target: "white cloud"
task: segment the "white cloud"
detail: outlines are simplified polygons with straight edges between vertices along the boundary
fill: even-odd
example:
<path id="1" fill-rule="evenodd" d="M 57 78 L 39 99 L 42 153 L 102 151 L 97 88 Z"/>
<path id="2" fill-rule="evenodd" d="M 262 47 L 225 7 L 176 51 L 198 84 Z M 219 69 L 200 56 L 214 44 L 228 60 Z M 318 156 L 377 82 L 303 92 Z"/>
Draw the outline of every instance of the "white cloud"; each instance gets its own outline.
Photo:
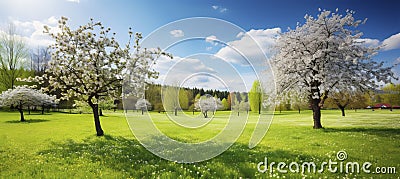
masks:
<path id="1" fill-rule="evenodd" d="M 152 68 L 159 72 L 160 74 L 158 79 L 153 80 L 153 82 L 161 84 L 167 84 L 171 85 L 177 82 L 182 83 L 184 79 L 189 77 L 194 74 L 199 73 L 211 74 L 215 74 L 216 72 L 214 68 L 207 65 L 200 60 L 195 58 L 183 58 L 175 55 L 173 59 L 165 57 L 161 57 L 157 59 L 156 63 Z M 199 86 L 203 85 L 208 81 L 203 78 L 193 77 L 190 82 L 184 86 Z"/>
<path id="2" fill-rule="evenodd" d="M 54 41 L 51 37 L 46 34 L 43 33 L 45 25 L 49 26 L 54 32 L 58 31 L 57 24 L 57 19 L 53 16 L 52 16 L 47 19 L 39 21 L 38 20 L 28 21 L 22 21 L 16 20 L 11 18 L 10 21 L 15 25 L 17 36 L 21 38 L 21 39 L 25 41 L 29 47 L 35 48 L 38 46 L 47 46 L 53 43 L 54 43 Z M 2 34 L 4 32 L 0 30 Z"/>
<path id="3" fill-rule="evenodd" d="M 174 30 L 170 31 L 170 34 L 174 37 L 183 37 L 184 36 L 184 32 L 181 30 Z"/>
<path id="4" fill-rule="evenodd" d="M 157 59 L 156 64 L 153 68 L 159 72 L 159 78 L 152 80 L 154 83 L 161 84 L 173 85 L 178 83 L 185 87 L 193 87 L 209 89 L 213 89 L 239 91 L 246 91 L 245 84 L 250 85 L 254 81 L 247 81 L 255 79 L 253 74 L 253 77 L 249 76 L 249 74 L 239 74 L 239 71 L 235 71 L 234 67 L 225 62 L 221 60 L 217 60 L 208 58 L 203 58 L 203 56 L 197 57 L 184 58 L 176 56 L 172 59 L 164 57 Z M 221 66 L 225 66 L 222 69 Z"/>
<path id="5" fill-rule="evenodd" d="M 214 8 L 213 9 L 222 13 L 226 12 L 227 11 L 229 10 L 227 8 L 215 5 L 214 5 L 210 7 Z"/>
<path id="6" fill-rule="evenodd" d="M 155 65 L 152 67 L 161 73 L 159 74 L 165 74 L 170 72 L 168 71 L 179 74 L 195 73 L 198 72 L 215 73 L 214 69 L 205 65 L 201 60 L 194 58 L 183 58 L 175 55 L 173 59 L 166 57 L 161 56 L 163 57 L 158 58 Z"/>
<path id="7" fill-rule="evenodd" d="M 220 11 L 222 13 L 227 11 L 229 9 L 225 8 L 221 8 Z"/>
<path id="8" fill-rule="evenodd" d="M 228 42 L 228 46 L 221 48 L 215 55 L 219 57 L 236 64 L 249 65 L 249 62 L 254 65 L 256 65 L 253 63 L 260 64 L 264 62 L 260 62 L 265 58 L 262 57 L 267 51 L 271 46 L 275 44 L 275 41 L 281 31 L 281 28 L 274 28 L 270 29 L 263 29 L 255 30 L 253 29 L 245 33 L 243 32 L 238 33 L 237 36 L 239 40 Z"/>
<path id="9" fill-rule="evenodd" d="M 369 47 L 378 47 L 380 45 L 380 41 L 376 39 L 371 39 L 365 38 L 367 39 L 358 39 L 354 41 L 359 42 L 363 42 L 364 44 L 365 45 Z"/>
<path id="10" fill-rule="evenodd" d="M 207 37 L 206 36 L 205 41 L 214 45 L 218 44 L 215 42 L 218 40 L 216 36 L 214 35 L 212 35 Z"/>
<path id="11" fill-rule="evenodd" d="M 80 0 L 66 0 L 69 2 L 80 3 Z"/>
<path id="12" fill-rule="evenodd" d="M 382 50 L 385 51 L 396 49 L 400 49 L 400 33 L 393 35 L 386 39 L 382 41 L 380 41 L 377 39 L 367 39 L 369 38 L 363 39 L 358 39 L 355 41 L 360 42 L 364 42 L 365 45 L 369 47 L 375 47 L 382 46 Z"/>
<path id="13" fill-rule="evenodd" d="M 398 33 L 396 34 L 391 36 L 383 41 L 382 44 L 384 45 L 383 50 L 388 50 L 399 49 L 400 47 L 400 33 Z"/>

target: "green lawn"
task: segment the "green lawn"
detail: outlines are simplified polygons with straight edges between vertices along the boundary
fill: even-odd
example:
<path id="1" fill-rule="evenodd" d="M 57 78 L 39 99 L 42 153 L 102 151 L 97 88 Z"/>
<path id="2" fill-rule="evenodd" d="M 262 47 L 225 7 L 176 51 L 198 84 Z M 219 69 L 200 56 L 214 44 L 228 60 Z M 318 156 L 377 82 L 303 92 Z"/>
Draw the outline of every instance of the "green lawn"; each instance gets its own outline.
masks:
<path id="1" fill-rule="evenodd" d="M 268 133 L 257 147 L 251 149 L 247 147 L 251 135 L 255 126 L 256 116 L 252 115 L 241 136 L 235 144 L 222 154 L 210 160 L 193 164 L 183 164 L 167 161 L 156 156 L 146 150 L 134 137 L 122 112 L 105 111 L 105 116 L 100 118 L 106 135 L 102 137 L 96 137 L 94 126 L 91 114 L 79 114 L 53 113 L 42 115 L 35 113 L 26 116 L 27 122 L 19 123 L 19 112 L 0 112 L 0 178 L 81 178 L 85 177 L 92 178 L 98 177 L 109 178 L 209 178 L 265 178 L 272 177 L 299 178 L 303 177 L 324 178 L 400 178 L 400 110 L 377 110 L 373 112 L 369 110 L 347 111 L 346 117 L 340 117 L 340 111 L 322 111 L 322 123 L 325 129 L 317 130 L 312 129 L 311 111 L 304 111 L 300 114 L 294 111 L 277 112 Z M 368 162 L 372 163 L 371 171 L 375 171 L 375 167 L 396 167 L 396 174 L 332 173 L 326 169 L 324 173 L 278 173 L 275 168 L 274 173 L 261 173 L 257 171 L 257 164 L 268 157 L 268 162 L 284 162 L 288 164 L 292 162 L 315 162 L 318 168 L 322 162 L 337 161 L 336 153 L 342 150 L 346 151 L 348 155 L 347 161 L 363 163 Z M 170 137 L 178 140 L 196 142 L 205 140 L 217 134 L 224 126 L 224 122 L 229 114 L 228 112 L 217 112 L 216 118 L 211 121 L 208 126 L 198 129 L 183 129 L 168 121 L 165 114 L 151 113 L 152 117 L 160 129 Z M 143 117 L 138 113 L 134 113 L 138 118 Z"/>

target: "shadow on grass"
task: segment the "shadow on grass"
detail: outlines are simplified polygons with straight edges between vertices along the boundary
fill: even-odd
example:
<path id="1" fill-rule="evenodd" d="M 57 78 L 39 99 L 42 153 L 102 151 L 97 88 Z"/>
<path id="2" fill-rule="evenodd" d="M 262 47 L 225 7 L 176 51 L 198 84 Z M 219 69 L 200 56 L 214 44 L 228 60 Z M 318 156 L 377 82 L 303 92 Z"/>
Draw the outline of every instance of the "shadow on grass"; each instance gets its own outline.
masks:
<path id="1" fill-rule="evenodd" d="M 400 135 L 400 128 L 371 128 L 358 127 L 354 128 L 327 128 L 323 129 L 325 133 L 326 132 L 359 132 L 368 134 L 373 135 L 384 136 L 384 137 L 396 135 Z"/>
<path id="2" fill-rule="evenodd" d="M 31 114 L 25 114 L 29 116 L 36 115 L 52 115 L 52 113 L 47 113 L 47 112 L 42 114 L 41 112 L 31 112 Z"/>
<path id="3" fill-rule="evenodd" d="M 39 119 L 29 119 L 27 120 L 26 120 L 22 122 L 19 120 L 15 120 L 5 121 L 5 123 L 34 123 L 47 122 L 51 120 Z"/>
<path id="4" fill-rule="evenodd" d="M 189 177 L 197 178 L 201 177 L 210 178 L 237 178 L 241 177 L 246 178 L 253 178 L 257 175 L 268 176 L 268 174 L 259 173 L 257 169 L 257 164 L 264 161 L 265 157 L 268 157 L 268 161 L 273 162 L 312 161 L 316 162 L 326 160 L 314 156 L 283 150 L 272 150 L 257 147 L 251 150 L 245 145 L 236 142 L 231 148 L 220 155 L 210 160 L 192 164 L 177 163 L 162 159 L 146 150 L 138 141 L 118 136 L 105 135 L 104 137 L 89 137 L 80 142 L 69 140 L 59 143 L 52 143 L 51 149 L 41 151 L 37 154 L 57 163 L 71 163 L 69 162 L 60 162 L 59 160 L 79 161 L 86 164 L 97 163 L 102 166 L 116 171 L 120 171 L 125 176 L 132 176 L 135 178 L 159 177 L 164 178 L 178 178 L 181 174 L 184 178 Z M 167 151 L 171 153 L 177 151 Z"/>

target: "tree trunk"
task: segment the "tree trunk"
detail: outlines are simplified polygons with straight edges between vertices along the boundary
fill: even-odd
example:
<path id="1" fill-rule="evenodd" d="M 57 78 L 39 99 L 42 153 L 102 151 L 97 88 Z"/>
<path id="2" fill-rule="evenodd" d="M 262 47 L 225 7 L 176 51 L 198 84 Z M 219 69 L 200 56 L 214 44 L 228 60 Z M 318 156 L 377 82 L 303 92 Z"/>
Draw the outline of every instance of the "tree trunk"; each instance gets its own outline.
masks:
<path id="1" fill-rule="evenodd" d="M 341 111 L 342 116 L 344 117 L 345 115 L 345 107 L 341 106 L 339 106 L 339 107 Z"/>
<path id="2" fill-rule="evenodd" d="M 203 112 L 204 117 L 207 118 L 208 118 L 207 111 Z"/>
<path id="3" fill-rule="evenodd" d="M 103 109 L 99 108 L 99 116 L 103 116 L 102 110 Z"/>
<path id="4" fill-rule="evenodd" d="M 144 115 L 144 109 L 142 107 L 141 112 L 141 114 Z"/>
<path id="5" fill-rule="evenodd" d="M 92 100 L 93 96 L 89 96 L 88 101 L 87 101 L 89 105 L 90 106 L 91 106 L 93 112 L 95 127 L 96 131 L 96 135 L 98 136 L 102 136 L 104 135 L 104 131 L 102 129 L 100 121 L 98 112 L 99 112 L 98 104 L 93 104 Z"/>
<path id="6" fill-rule="evenodd" d="M 30 106 L 28 106 L 28 113 L 30 116 L 31 113 Z"/>
<path id="7" fill-rule="evenodd" d="M 299 107 L 298 109 L 298 113 L 300 114 L 301 113 L 301 109 Z"/>
<path id="8" fill-rule="evenodd" d="M 97 135 L 98 136 L 102 136 L 104 135 L 104 131 L 102 129 L 99 117 L 98 110 L 98 104 L 93 104 L 93 107 L 92 108 L 94 117 L 95 127 Z"/>
<path id="9" fill-rule="evenodd" d="M 42 105 L 42 109 L 41 113 L 43 116 L 44 112 L 44 105 Z"/>
<path id="10" fill-rule="evenodd" d="M 174 111 L 174 115 L 177 116 L 177 108 L 175 108 Z"/>
<path id="11" fill-rule="evenodd" d="M 22 108 L 18 108 L 18 110 L 20 114 L 20 120 L 21 122 L 25 122 L 26 120 L 24 118 L 23 112 Z"/>
<path id="12" fill-rule="evenodd" d="M 258 114 L 261 114 L 261 97 L 258 99 L 260 100 L 258 106 Z"/>
<path id="13" fill-rule="evenodd" d="M 321 100 L 319 99 L 312 99 L 312 104 L 313 116 L 314 124 L 313 128 L 315 129 L 319 129 L 322 128 L 321 119 L 321 108 L 319 104 Z"/>

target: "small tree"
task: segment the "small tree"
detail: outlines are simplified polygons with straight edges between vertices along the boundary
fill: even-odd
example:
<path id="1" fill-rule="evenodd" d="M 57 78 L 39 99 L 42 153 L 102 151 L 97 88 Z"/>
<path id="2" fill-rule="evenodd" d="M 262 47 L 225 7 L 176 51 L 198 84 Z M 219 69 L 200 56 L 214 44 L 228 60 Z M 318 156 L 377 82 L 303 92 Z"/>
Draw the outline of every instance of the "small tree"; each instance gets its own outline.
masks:
<path id="1" fill-rule="evenodd" d="M 352 93 L 353 92 L 347 91 L 340 91 L 336 92 L 332 92 L 330 96 L 330 98 L 328 98 L 326 102 L 329 103 L 333 103 L 341 110 L 341 114 L 344 118 L 345 114 L 345 108 L 350 104 L 351 104 L 352 99 L 355 97 Z M 330 102 L 331 101 L 333 102 Z"/>
<path id="2" fill-rule="evenodd" d="M 179 90 L 179 86 L 175 85 L 171 86 L 166 86 L 162 87 L 162 99 L 164 107 L 166 111 L 174 111 L 174 115 L 177 116 L 177 112 L 180 107 L 180 97 Z"/>
<path id="3" fill-rule="evenodd" d="M 149 110 L 151 107 L 151 103 L 145 99 L 141 98 L 143 99 L 138 99 L 138 100 L 135 105 L 136 109 L 141 109 L 141 112 L 143 116 L 145 109 L 146 111 Z"/>
<path id="4" fill-rule="evenodd" d="M 189 107 L 189 96 L 191 96 L 187 90 L 181 88 L 180 90 L 179 88 L 179 105 L 180 109 L 185 110 L 187 110 Z"/>
<path id="5" fill-rule="evenodd" d="M 350 102 L 349 107 L 354 109 L 356 113 L 357 109 L 361 109 L 367 107 L 369 103 L 368 100 L 367 95 L 368 97 L 368 93 L 364 93 L 360 91 L 356 91 L 351 100 L 351 104 Z"/>
<path id="6" fill-rule="evenodd" d="M 221 102 L 223 107 L 223 110 L 227 110 L 230 109 L 229 103 L 228 102 L 226 98 L 223 98 Z"/>
<path id="7" fill-rule="evenodd" d="M 98 104 L 99 104 L 99 116 L 103 116 L 103 110 L 107 109 L 108 110 L 113 109 L 111 108 L 116 108 L 116 104 L 114 104 L 114 101 L 116 100 L 110 99 L 101 99 Z"/>
<path id="8" fill-rule="evenodd" d="M 273 68 L 276 79 L 278 92 L 282 92 L 290 90 L 306 90 L 313 112 L 313 118 L 314 124 L 313 128 L 317 129 L 322 128 L 321 119 L 321 108 L 326 100 L 329 96 L 331 91 L 353 88 L 366 90 L 378 87 L 377 82 L 389 83 L 394 75 L 390 67 L 383 67 L 383 63 L 378 63 L 372 60 L 373 55 L 377 54 L 379 48 L 366 46 L 361 40 L 362 33 L 353 30 L 363 22 L 359 20 L 355 20 L 353 16 L 354 12 L 349 10 L 345 16 L 324 10 L 315 18 L 308 15 L 305 16 L 306 21 L 304 25 L 298 25 L 295 30 L 290 30 L 282 35 L 277 41 L 276 46 L 276 52 L 271 59 L 271 64 Z"/>
<path id="9" fill-rule="evenodd" d="M 42 106 L 43 109 L 46 106 L 51 105 L 55 103 L 55 97 L 52 97 L 37 90 L 32 89 L 27 87 L 28 86 L 18 86 L 13 89 L 10 89 L 6 91 L 5 92 L 4 90 L 0 96 L 0 106 L 4 106 L 13 107 L 17 109 L 20 113 L 20 120 L 21 122 L 25 121 L 23 111 L 24 108 L 30 106 Z"/>
<path id="10" fill-rule="evenodd" d="M 196 108 L 200 110 L 206 119 L 207 117 L 208 119 L 208 111 L 212 111 L 214 113 L 216 110 L 221 108 L 222 106 L 222 105 L 221 101 L 217 98 L 212 97 L 212 95 L 208 94 L 204 94 L 206 95 L 201 96 L 199 100 L 195 103 Z"/>
<path id="11" fill-rule="evenodd" d="M 262 95 L 263 93 L 262 87 L 260 83 L 260 81 L 256 80 L 253 83 L 252 87 L 249 93 L 249 100 L 251 111 L 256 112 L 258 112 L 258 114 L 261 114 Z"/>
<path id="12" fill-rule="evenodd" d="M 28 57 L 28 51 L 24 41 L 16 35 L 16 30 L 14 24 L 10 23 L 5 33 L 0 35 L 0 88 L 7 89 L 14 89 L 17 81 L 17 78 L 22 77 L 23 69 L 25 65 L 25 58 Z"/>
<path id="13" fill-rule="evenodd" d="M 293 91 L 290 91 L 286 94 L 288 98 L 290 98 L 292 108 L 298 110 L 299 115 L 301 113 L 301 109 L 307 108 L 309 104 L 308 101 L 307 94 L 304 92 L 300 91 L 296 91 L 292 90 Z"/>
<path id="14" fill-rule="evenodd" d="M 232 111 L 236 111 L 237 112 L 237 116 L 240 116 L 241 106 L 240 107 L 240 102 L 235 94 L 236 93 L 231 93 L 232 96 L 231 101 L 232 99 L 231 104 L 231 109 Z"/>
<path id="15" fill-rule="evenodd" d="M 248 113 L 250 109 L 250 105 L 249 102 L 245 102 L 244 101 L 240 102 L 239 106 L 241 111 L 242 110 L 243 110 L 247 112 Z"/>

